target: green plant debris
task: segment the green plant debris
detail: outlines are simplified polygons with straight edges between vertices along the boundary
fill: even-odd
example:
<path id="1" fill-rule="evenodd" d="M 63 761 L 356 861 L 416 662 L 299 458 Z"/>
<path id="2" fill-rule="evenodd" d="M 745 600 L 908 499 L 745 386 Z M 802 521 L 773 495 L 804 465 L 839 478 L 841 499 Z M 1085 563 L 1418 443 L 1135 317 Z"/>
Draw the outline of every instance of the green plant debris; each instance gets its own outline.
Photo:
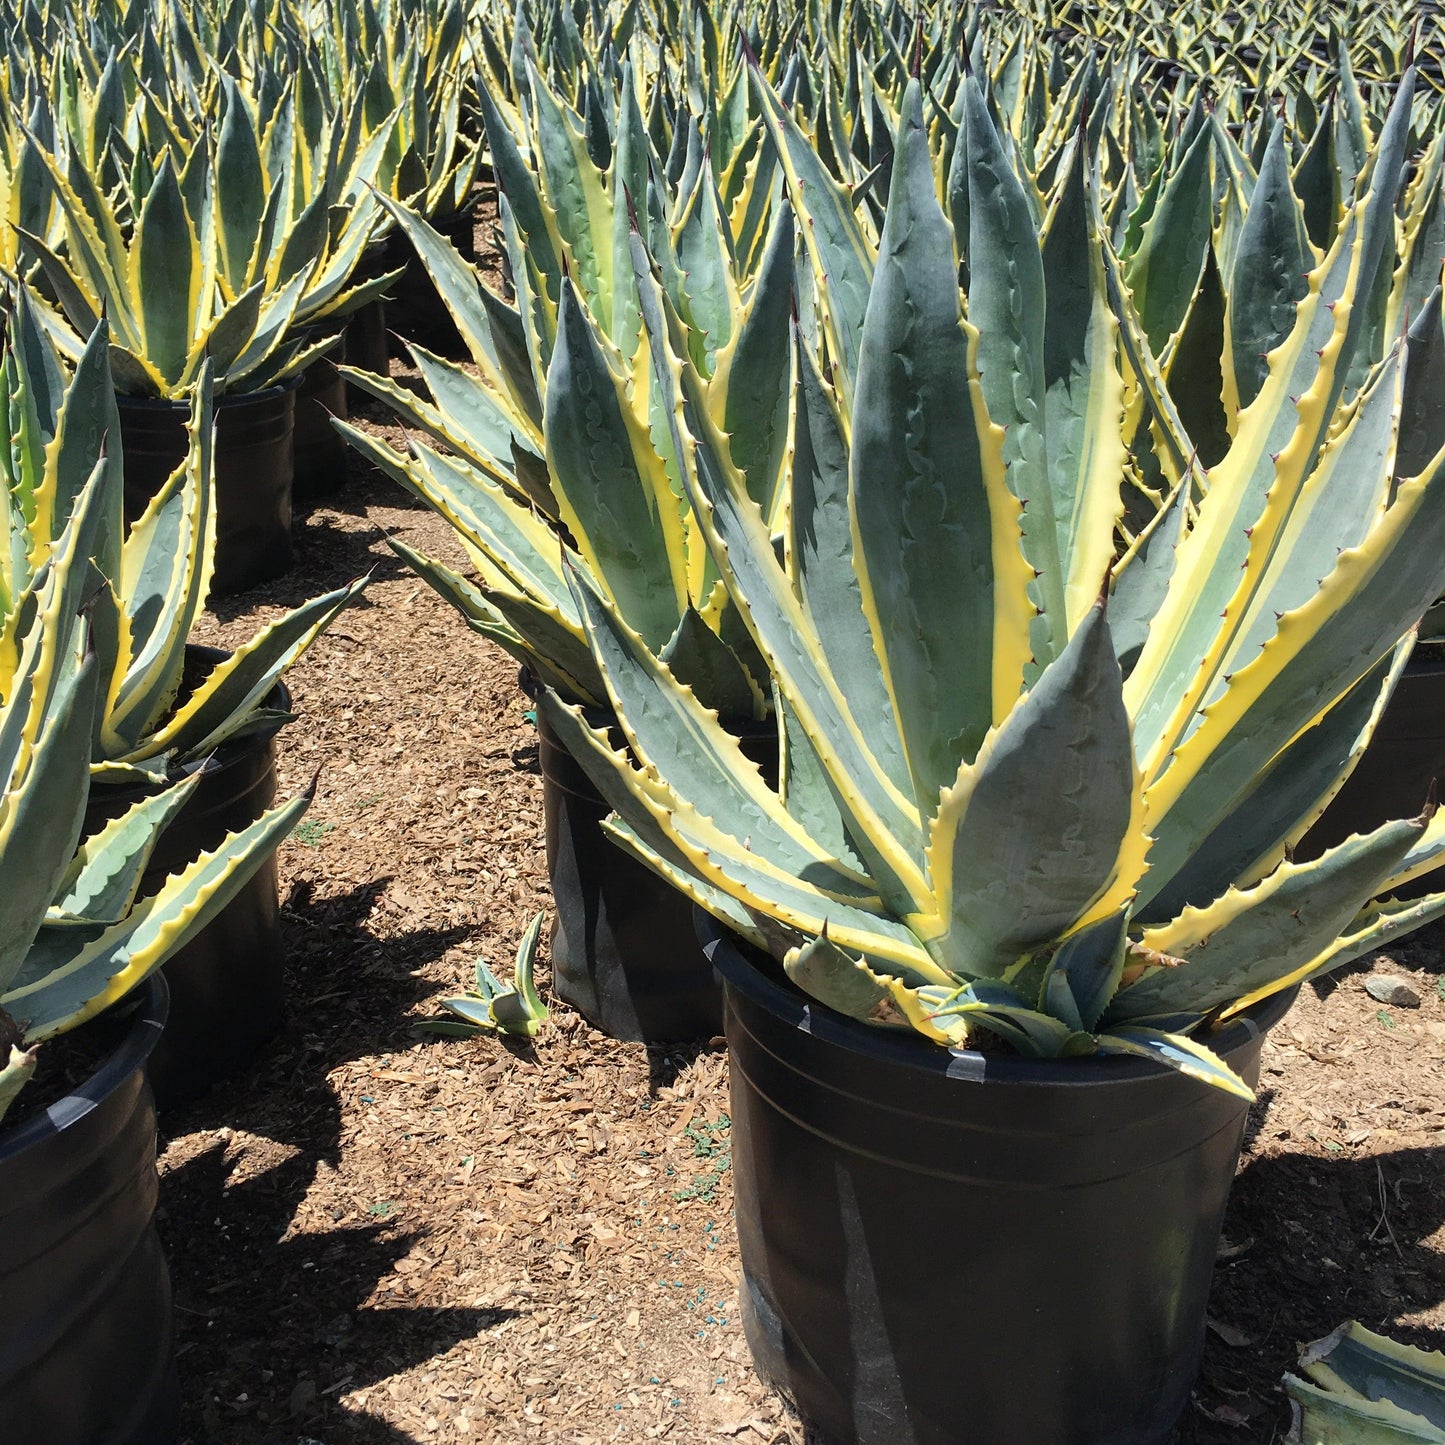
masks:
<path id="1" fill-rule="evenodd" d="M 730 1155 L 730 1137 L 723 1137 L 730 1129 L 730 1117 L 726 1114 L 721 1114 L 716 1121 L 690 1125 L 684 1131 L 684 1135 L 692 1141 L 694 1157 L 716 1158 L 720 1155 Z"/>
<path id="2" fill-rule="evenodd" d="M 683 1135 L 691 1141 L 694 1158 L 710 1161 L 711 1167 L 695 1174 L 691 1185 L 683 1189 L 673 1191 L 673 1198 L 678 1201 L 697 1199 L 707 1203 L 714 1203 L 716 1187 L 730 1165 L 731 1150 L 730 1133 L 730 1117 L 723 1113 L 717 1119 L 689 1125 Z"/>
<path id="3" fill-rule="evenodd" d="M 1384 1009 L 1376 1010 L 1375 1017 L 1376 1021 L 1384 1028 L 1392 1030 L 1396 1028 L 1396 1021 L 1389 1011 Z"/>
<path id="4" fill-rule="evenodd" d="M 325 836 L 336 828 L 334 823 L 316 820 L 307 820 L 298 824 L 291 837 L 294 841 L 306 847 L 317 847 Z"/>

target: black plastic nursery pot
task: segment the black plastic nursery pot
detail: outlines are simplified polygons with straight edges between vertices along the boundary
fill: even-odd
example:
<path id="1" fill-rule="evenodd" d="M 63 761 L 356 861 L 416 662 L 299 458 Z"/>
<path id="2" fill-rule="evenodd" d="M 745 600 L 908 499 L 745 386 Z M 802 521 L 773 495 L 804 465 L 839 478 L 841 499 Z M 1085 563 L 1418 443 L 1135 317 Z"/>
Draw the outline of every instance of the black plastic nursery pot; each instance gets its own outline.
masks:
<path id="1" fill-rule="evenodd" d="M 346 331 L 344 326 L 331 333 L 335 339 L 329 352 L 311 363 L 303 373 L 295 401 L 294 438 L 293 502 L 309 503 L 338 491 L 347 475 L 347 445 L 332 424 L 332 418 L 348 419 L 347 385 L 337 366 L 346 359 Z M 316 340 L 326 334 L 318 328 Z"/>
<path id="2" fill-rule="evenodd" d="M 538 709 L 537 721 L 547 863 L 555 910 L 550 939 L 554 992 L 608 1036 L 624 1041 L 664 1043 L 705 1040 L 722 1034 L 722 986 L 698 941 L 690 901 L 659 876 L 611 841 L 600 825 L 612 809 Z M 777 773 L 777 735 L 774 723 L 728 724 L 740 736 L 744 750 L 770 778 Z M 614 729 L 620 743 L 615 716 L 602 709 L 588 708 L 583 713 L 590 727 Z M 529 697 L 537 697 L 540 687 L 528 668 L 522 667 L 518 684 Z"/>
<path id="3" fill-rule="evenodd" d="M 283 1023 L 286 1012 L 283 942 L 280 925 L 276 858 L 273 852 L 218 915 L 161 967 L 170 989 L 170 1022 L 150 1061 L 151 1080 L 162 1112 L 200 1095 L 216 1083 L 247 1066 Z M 249 736 L 224 744 L 195 769 L 201 776 L 195 792 L 160 838 L 141 888 L 148 893 L 203 852 L 216 848 L 227 833 L 246 827 L 272 805 L 276 796 L 275 739 Z M 92 791 L 85 820 L 88 832 L 145 796 L 143 785 L 97 786 Z M 279 712 L 289 709 L 289 693 L 279 683 L 264 705 Z M 186 651 L 198 664 L 219 660 L 225 653 L 192 645 Z"/>
<path id="4" fill-rule="evenodd" d="M 611 842 L 600 826 L 611 809 L 539 711 L 537 719 L 548 872 L 555 906 L 550 941 L 554 992 L 610 1037 L 626 1041 L 661 1042 L 708 1039 L 722 1033 L 722 989 L 695 936 L 691 902 L 655 873 Z"/>
<path id="5" fill-rule="evenodd" d="M 388 320 L 387 303 L 384 299 L 375 299 L 354 311 L 348 323 L 346 353 L 346 364 L 386 378 L 389 374 Z M 370 400 L 370 394 L 354 386 L 348 386 L 348 396 L 353 401 Z"/>
<path id="6" fill-rule="evenodd" d="M 295 407 L 299 378 L 253 393 L 225 394 L 215 401 L 215 471 L 217 538 L 212 590 L 216 594 L 238 592 L 286 572 L 293 560 L 291 537 Z M 189 403 L 162 399 L 117 395 L 125 462 L 124 510 L 128 522 L 135 520 L 186 456 Z"/>
<path id="7" fill-rule="evenodd" d="M 348 316 L 345 358 L 347 365 L 384 377 L 389 375 L 388 327 L 391 323 L 388 299 L 379 297 L 358 308 Z M 388 238 L 384 238 L 366 245 L 353 278 L 358 283 L 374 280 L 396 268 Z M 362 388 L 348 385 L 348 395 L 352 404 L 372 400 Z"/>
<path id="8" fill-rule="evenodd" d="M 47 1110 L 9 1129 L 0 1126 L 0 1438 L 27 1445 L 165 1445 L 179 1434 L 179 1401 L 174 1360 L 172 1300 L 168 1271 L 153 1221 L 157 1199 L 156 1116 L 144 1066 L 166 1020 L 166 985 L 156 976 L 135 996 L 84 1028 L 108 1035 L 106 1056 L 92 1075 Z"/>
<path id="9" fill-rule="evenodd" d="M 1417 816 L 1425 804 L 1432 781 L 1445 785 L 1445 649 L 1422 644 L 1408 662 L 1358 765 L 1321 817 L 1294 849 L 1295 858 L 1312 859 L 1356 833 L 1367 833 L 1388 821 Z M 1437 874 L 1399 890 L 1402 896 L 1418 895 L 1439 886 Z"/>
<path id="10" fill-rule="evenodd" d="M 386 305 L 386 322 L 391 334 L 389 341 L 391 355 L 406 356 L 404 341 L 412 341 L 437 354 L 456 360 L 469 359 L 469 354 L 451 315 L 409 240 L 398 231 L 388 235 L 388 269 L 403 268 Z M 446 216 L 428 218 L 429 224 L 444 236 L 463 260 L 475 264 L 477 257 L 474 239 L 475 214 L 470 206 Z"/>
<path id="11" fill-rule="evenodd" d="M 725 983 L 731 1090 L 732 1162 L 743 1276 L 741 1318 L 759 1373 L 789 1398 L 828 1445 L 1163 1445 L 1187 1403 L 1203 1347 L 1208 1287 L 1247 1112 L 1243 1101 L 1144 1061 L 1094 1058 L 1055 1062 L 943 1049 L 920 1038 L 871 1028 L 821 1006 L 788 984 L 776 968 L 700 913 L 697 930 Z M 1257 1077 L 1263 1033 L 1288 1010 L 1291 993 L 1261 1005 L 1210 1042 L 1252 1084 Z"/>

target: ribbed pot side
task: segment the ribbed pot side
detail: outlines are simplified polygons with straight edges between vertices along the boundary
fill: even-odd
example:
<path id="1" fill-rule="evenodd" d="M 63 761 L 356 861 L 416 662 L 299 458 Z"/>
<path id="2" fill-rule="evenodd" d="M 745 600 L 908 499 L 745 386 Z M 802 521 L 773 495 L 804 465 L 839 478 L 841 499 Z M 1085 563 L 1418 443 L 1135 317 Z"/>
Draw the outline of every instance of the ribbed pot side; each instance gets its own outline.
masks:
<path id="1" fill-rule="evenodd" d="M 222 395 L 215 403 L 214 470 L 218 536 L 211 592 L 219 595 L 242 591 L 287 572 L 293 560 L 291 535 L 295 400 L 299 381 L 256 392 Z M 188 403 L 117 395 L 125 462 L 124 505 L 127 524 L 136 520 L 187 454 Z"/>
<path id="2" fill-rule="evenodd" d="M 219 914 L 162 966 L 171 994 L 169 1026 L 150 1063 L 151 1080 L 162 1112 L 206 1092 L 214 1083 L 246 1067 L 286 1018 L 285 955 L 279 912 L 277 863 L 273 852 Z M 142 884 L 142 892 L 155 892 L 168 875 L 181 870 L 202 852 L 217 848 L 228 833 L 247 827 L 274 803 L 277 789 L 275 739 L 252 735 L 222 744 L 197 770 L 202 775 L 194 793 L 159 840 Z M 93 786 L 87 809 L 87 833 L 119 814 L 146 794 L 143 786 Z M 290 709 L 289 693 L 279 684 L 263 705 L 278 712 Z M 197 663 L 220 660 L 223 651 L 190 645 L 186 652 Z"/>
<path id="3" fill-rule="evenodd" d="M 611 809 L 539 712 L 538 729 L 547 864 L 554 904 L 551 947 L 554 992 L 610 1037 L 628 1041 L 661 1042 L 704 1040 L 722 1034 L 722 993 L 712 967 L 696 939 L 690 900 L 607 838 L 600 825 Z"/>
<path id="4" fill-rule="evenodd" d="M 0 1438 L 26 1445 L 167 1445 L 179 1432 L 170 1281 L 154 1222 L 157 1195 L 155 1110 L 145 1071 L 146 1060 L 166 1020 L 166 986 L 157 976 L 146 985 L 136 1006 L 122 1004 L 116 1012 L 117 1042 L 94 1074 L 46 1112 L 0 1134 Z"/>
<path id="5" fill-rule="evenodd" d="M 746 947 L 699 914 L 708 952 L 724 979 L 731 1082 L 732 1155 L 747 1337 L 761 1375 L 790 1398 L 825 1441 L 877 1445 L 1162 1445 L 1185 1407 L 1200 1361 L 1211 1272 L 1247 1113 L 1243 1101 L 1143 1061 L 1087 1059 L 1059 1063 L 945 1050 L 915 1036 L 877 1030 L 829 1011 L 757 966 Z M 1270 1001 L 1212 1042 L 1248 1081 L 1257 1078 L 1263 1033 L 1289 1006 L 1290 997 Z"/>

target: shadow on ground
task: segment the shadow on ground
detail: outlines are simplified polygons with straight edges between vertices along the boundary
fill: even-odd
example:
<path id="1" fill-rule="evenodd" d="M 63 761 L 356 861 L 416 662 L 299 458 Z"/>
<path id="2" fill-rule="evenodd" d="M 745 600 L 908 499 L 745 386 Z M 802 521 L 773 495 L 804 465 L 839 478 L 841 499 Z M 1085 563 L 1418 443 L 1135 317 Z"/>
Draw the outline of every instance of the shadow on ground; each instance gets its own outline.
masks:
<path id="1" fill-rule="evenodd" d="M 1287 1152 L 1251 1162 L 1236 1180 L 1224 1229 L 1225 1247 L 1211 1293 L 1204 1363 L 1191 1411 L 1177 1436 L 1177 1445 L 1262 1445 L 1285 1438 L 1290 1412 L 1279 1385 L 1283 1373 L 1295 1366 L 1299 1346 L 1320 1337 L 1351 1317 L 1411 1344 L 1435 1350 L 1445 1349 L 1445 1332 L 1404 1328 L 1399 1319 L 1445 1301 L 1445 1273 L 1438 1253 L 1421 1245 L 1445 1223 L 1445 1150 L 1416 1148 L 1354 1158 L 1323 1158 Z M 1243 1336 L 1232 1328 L 1234 1320 L 1256 1312 L 1259 1299 L 1274 1301 L 1272 1320 L 1258 1336 Z"/>
<path id="2" fill-rule="evenodd" d="M 307 1193 L 319 1170 L 333 1166 L 340 1153 L 341 1106 L 327 1075 L 347 1060 L 404 1048 L 414 1041 L 405 1017 L 413 1004 L 438 990 L 413 972 L 467 935 L 465 929 L 429 929 L 382 941 L 367 927 L 372 908 L 390 880 L 383 877 L 321 903 L 294 889 L 283 909 L 288 948 L 289 1022 L 249 1071 L 161 1120 L 165 1136 L 210 1135 L 213 1142 L 163 1176 L 159 1225 L 173 1265 L 185 1442 L 396 1442 L 410 1438 L 378 1422 L 344 1412 L 336 1397 L 405 1370 L 505 1320 L 507 1310 L 362 1307 L 420 1237 L 386 1222 L 389 1201 L 372 1202 L 373 1223 L 339 1222 L 328 1230 L 305 1218 L 305 1232 L 286 1237 L 302 1221 Z M 274 1142 L 261 1157 L 279 1157 L 260 1172 L 242 1177 L 226 1154 L 237 1130 Z M 230 1313 L 228 1299 L 246 1296 L 245 1312 Z M 236 1318 L 245 1318 L 247 1334 L 237 1333 Z"/>
<path id="3" fill-rule="evenodd" d="M 181 1215 L 204 1215 L 213 1220 L 203 1255 L 170 1249 L 178 1319 L 178 1354 L 184 1405 L 183 1438 L 194 1442 L 300 1438 L 345 1421 L 345 1441 L 408 1439 L 371 1421 L 372 1434 L 360 1434 L 365 1422 L 340 1410 L 338 1394 L 376 1384 L 502 1322 L 515 1312 L 503 1309 L 367 1308 L 362 1303 L 410 1250 L 418 1237 L 378 1223 L 286 1236 L 318 1165 L 317 1155 L 303 1149 L 259 1175 L 238 1180 L 226 1158 L 226 1141 L 220 1140 L 165 1177 L 161 1234 Z M 244 1290 L 250 1335 L 238 1335 L 228 1324 L 227 1300 Z"/>

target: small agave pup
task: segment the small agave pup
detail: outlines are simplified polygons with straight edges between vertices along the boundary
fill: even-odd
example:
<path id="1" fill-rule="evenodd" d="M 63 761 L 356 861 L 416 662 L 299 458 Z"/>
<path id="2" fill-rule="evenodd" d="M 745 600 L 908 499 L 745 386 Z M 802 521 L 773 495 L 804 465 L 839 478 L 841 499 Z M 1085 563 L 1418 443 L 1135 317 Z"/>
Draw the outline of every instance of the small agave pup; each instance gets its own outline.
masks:
<path id="1" fill-rule="evenodd" d="M 991 1036 L 1032 1057 L 1137 1054 L 1248 1097 L 1206 1042 L 1219 1020 L 1445 912 L 1445 898 L 1371 902 L 1445 858 L 1445 820 L 1427 810 L 1296 865 L 1287 855 L 1357 758 L 1440 583 L 1445 543 L 1445 435 L 1433 437 L 1415 476 L 1393 475 L 1400 397 L 1439 359 L 1402 343 L 1371 368 L 1360 351 L 1365 315 L 1394 222 L 1414 81 L 1408 72 L 1350 207 L 1217 466 L 1188 472 L 1147 533 L 1112 567 L 1126 471 L 1124 354 L 1176 456 L 1193 450 L 1162 394 L 1096 208 L 1082 136 L 1069 163 L 1073 174 L 1040 228 L 1018 188 L 976 81 L 966 81 L 969 290 L 960 296 L 957 239 L 938 199 L 916 82 L 904 100 L 880 254 L 860 298 L 827 295 L 826 366 L 805 341 L 796 350 L 796 421 L 783 561 L 710 412 L 679 321 L 634 240 L 642 317 L 683 483 L 714 560 L 770 669 L 783 736 L 783 780 L 777 792 L 581 571 L 571 576 L 579 610 L 635 763 L 554 695 L 546 714 L 619 813 L 615 838 L 782 965 L 792 982 L 845 1015 L 959 1046 Z M 808 238 L 812 197 L 789 168 L 789 199 Z"/>
<path id="2" fill-rule="evenodd" d="M 538 913 L 525 930 L 516 952 L 511 985 L 503 984 L 480 957 L 476 962 L 475 972 L 476 987 L 461 996 L 443 999 L 441 1004 L 454 1017 L 427 1020 L 415 1026 L 422 1035 L 462 1038 L 473 1038 L 486 1033 L 533 1038 L 550 1016 L 535 987 L 533 973 L 544 914 Z"/>

